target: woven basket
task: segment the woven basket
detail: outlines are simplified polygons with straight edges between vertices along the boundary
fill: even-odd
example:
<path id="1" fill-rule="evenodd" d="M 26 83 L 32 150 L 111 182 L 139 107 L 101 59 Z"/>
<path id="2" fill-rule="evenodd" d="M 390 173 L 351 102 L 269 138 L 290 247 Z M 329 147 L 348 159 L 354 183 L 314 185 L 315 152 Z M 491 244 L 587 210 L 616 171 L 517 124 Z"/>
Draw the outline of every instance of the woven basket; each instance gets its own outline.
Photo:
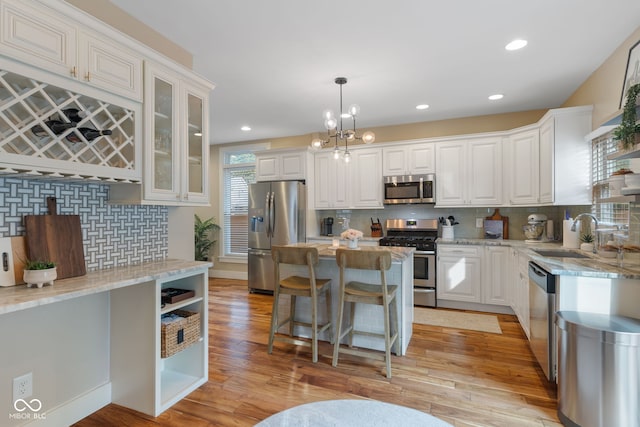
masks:
<path id="1" fill-rule="evenodd" d="M 170 313 L 178 315 L 184 319 L 166 324 L 161 324 L 161 358 L 169 357 L 182 350 L 199 340 L 200 336 L 200 313 L 183 310 L 176 310 Z"/>

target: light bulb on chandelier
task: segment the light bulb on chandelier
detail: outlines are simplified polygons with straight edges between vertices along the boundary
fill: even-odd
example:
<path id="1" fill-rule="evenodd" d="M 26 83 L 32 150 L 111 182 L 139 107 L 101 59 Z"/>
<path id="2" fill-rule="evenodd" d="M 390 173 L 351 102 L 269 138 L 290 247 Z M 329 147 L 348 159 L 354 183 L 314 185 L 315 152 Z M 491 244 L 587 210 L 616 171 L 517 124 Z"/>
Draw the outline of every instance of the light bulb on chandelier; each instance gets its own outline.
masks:
<path id="1" fill-rule="evenodd" d="M 356 130 L 356 118 L 360 112 L 360 107 L 356 104 L 350 105 L 346 113 L 343 113 L 342 90 L 342 86 L 347 83 L 346 77 L 337 77 L 334 82 L 340 86 L 340 113 L 337 118 L 332 111 L 328 109 L 323 111 L 322 116 L 324 120 L 324 125 L 327 130 L 327 139 L 315 138 L 311 141 L 311 147 L 315 150 L 319 150 L 334 140 L 333 158 L 337 160 L 341 158 L 346 162 L 350 162 L 351 156 L 348 147 L 349 142 L 360 140 L 365 144 L 372 144 L 375 140 L 375 134 L 371 131 L 364 132 L 362 136 L 358 136 Z M 343 129 L 343 118 L 352 118 L 353 129 Z M 344 141 L 344 150 L 341 149 L 339 141 Z"/>

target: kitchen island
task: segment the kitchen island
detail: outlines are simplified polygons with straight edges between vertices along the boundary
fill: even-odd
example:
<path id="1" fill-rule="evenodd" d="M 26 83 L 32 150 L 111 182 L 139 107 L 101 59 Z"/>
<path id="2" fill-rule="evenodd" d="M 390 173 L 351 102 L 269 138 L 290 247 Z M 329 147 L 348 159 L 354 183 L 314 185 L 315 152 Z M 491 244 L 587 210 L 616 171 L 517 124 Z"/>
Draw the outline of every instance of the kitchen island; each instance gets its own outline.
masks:
<path id="1" fill-rule="evenodd" d="M 397 299 L 400 351 L 400 355 L 404 355 L 412 335 L 413 309 L 413 256 L 414 248 L 398 247 L 367 246 L 362 249 L 391 252 L 392 262 L 391 268 L 387 272 L 387 280 L 389 284 L 399 285 Z M 332 314 L 334 325 L 337 320 L 339 297 L 339 269 L 335 260 L 336 248 L 326 244 L 308 243 L 296 243 L 288 246 L 301 247 L 316 247 L 319 252 L 319 264 L 316 268 L 316 278 L 331 278 L 331 300 Z M 357 329 L 375 333 L 383 333 L 383 307 L 364 304 L 358 307 L 357 314 L 355 320 Z M 346 270 L 346 280 L 356 280 L 374 283 L 380 283 L 379 271 Z M 354 340 L 354 346 L 384 351 L 384 340 L 378 337 L 360 336 L 355 335 Z M 296 318 L 302 321 L 310 322 L 311 316 L 310 298 L 298 298 L 296 302 Z M 281 276 L 286 277 L 293 274 L 307 277 L 308 273 L 306 266 L 297 266 L 282 264 L 281 269 Z M 319 307 L 318 322 L 323 325 L 326 321 L 324 294 L 318 300 Z M 294 331 L 294 335 L 305 337 L 310 337 L 310 330 L 301 326 L 297 326 Z M 281 314 L 289 311 L 289 298 L 281 298 L 279 308 Z M 329 341 L 329 337 L 326 332 L 319 335 L 319 339 Z M 350 311 L 348 305 L 345 310 L 345 318 L 348 318 Z M 286 334 L 286 326 L 279 331 Z M 345 245 L 339 248 L 346 249 Z"/>

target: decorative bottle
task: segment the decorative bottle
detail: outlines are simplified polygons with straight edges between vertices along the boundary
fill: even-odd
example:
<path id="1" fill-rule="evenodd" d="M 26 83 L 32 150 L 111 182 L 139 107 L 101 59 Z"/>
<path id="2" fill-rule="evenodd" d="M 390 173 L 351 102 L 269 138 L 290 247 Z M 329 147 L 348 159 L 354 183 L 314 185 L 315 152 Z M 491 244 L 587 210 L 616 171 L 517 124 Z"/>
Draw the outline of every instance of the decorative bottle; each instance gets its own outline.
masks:
<path id="1" fill-rule="evenodd" d="M 111 135 L 113 131 L 109 130 L 97 130 L 85 127 L 81 127 L 81 128 L 74 129 L 81 133 L 87 141 L 92 141 L 100 136 L 105 135 Z M 82 141 L 75 132 L 67 134 L 66 138 L 69 142 L 76 143 Z"/>
<path id="2" fill-rule="evenodd" d="M 75 123 L 67 123 L 57 120 L 46 120 L 45 125 L 56 135 L 58 135 L 70 128 L 74 128 L 76 126 Z M 41 125 L 36 125 L 31 128 L 31 130 L 37 137 L 41 138 L 46 137 L 50 135 Z"/>

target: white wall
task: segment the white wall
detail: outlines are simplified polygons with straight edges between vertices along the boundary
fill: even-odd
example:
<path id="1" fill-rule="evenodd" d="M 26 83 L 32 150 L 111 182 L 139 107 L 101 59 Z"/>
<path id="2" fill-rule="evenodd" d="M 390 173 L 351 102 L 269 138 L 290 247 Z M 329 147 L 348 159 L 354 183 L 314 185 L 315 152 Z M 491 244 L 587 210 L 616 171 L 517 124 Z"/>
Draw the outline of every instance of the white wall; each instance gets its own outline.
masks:
<path id="1" fill-rule="evenodd" d="M 109 294 L 106 292 L 7 314 L 0 316 L 0 426 L 20 425 L 23 421 L 10 419 L 9 415 L 17 412 L 13 407 L 12 379 L 29 372 L 33 373 L 33 393 L 30 399 L 37 398 L 42 402 L 41 414 L 46 414 L 96 388 L 109 382 Z M 40 292 L 36 288 L 32 292 Z"/>

